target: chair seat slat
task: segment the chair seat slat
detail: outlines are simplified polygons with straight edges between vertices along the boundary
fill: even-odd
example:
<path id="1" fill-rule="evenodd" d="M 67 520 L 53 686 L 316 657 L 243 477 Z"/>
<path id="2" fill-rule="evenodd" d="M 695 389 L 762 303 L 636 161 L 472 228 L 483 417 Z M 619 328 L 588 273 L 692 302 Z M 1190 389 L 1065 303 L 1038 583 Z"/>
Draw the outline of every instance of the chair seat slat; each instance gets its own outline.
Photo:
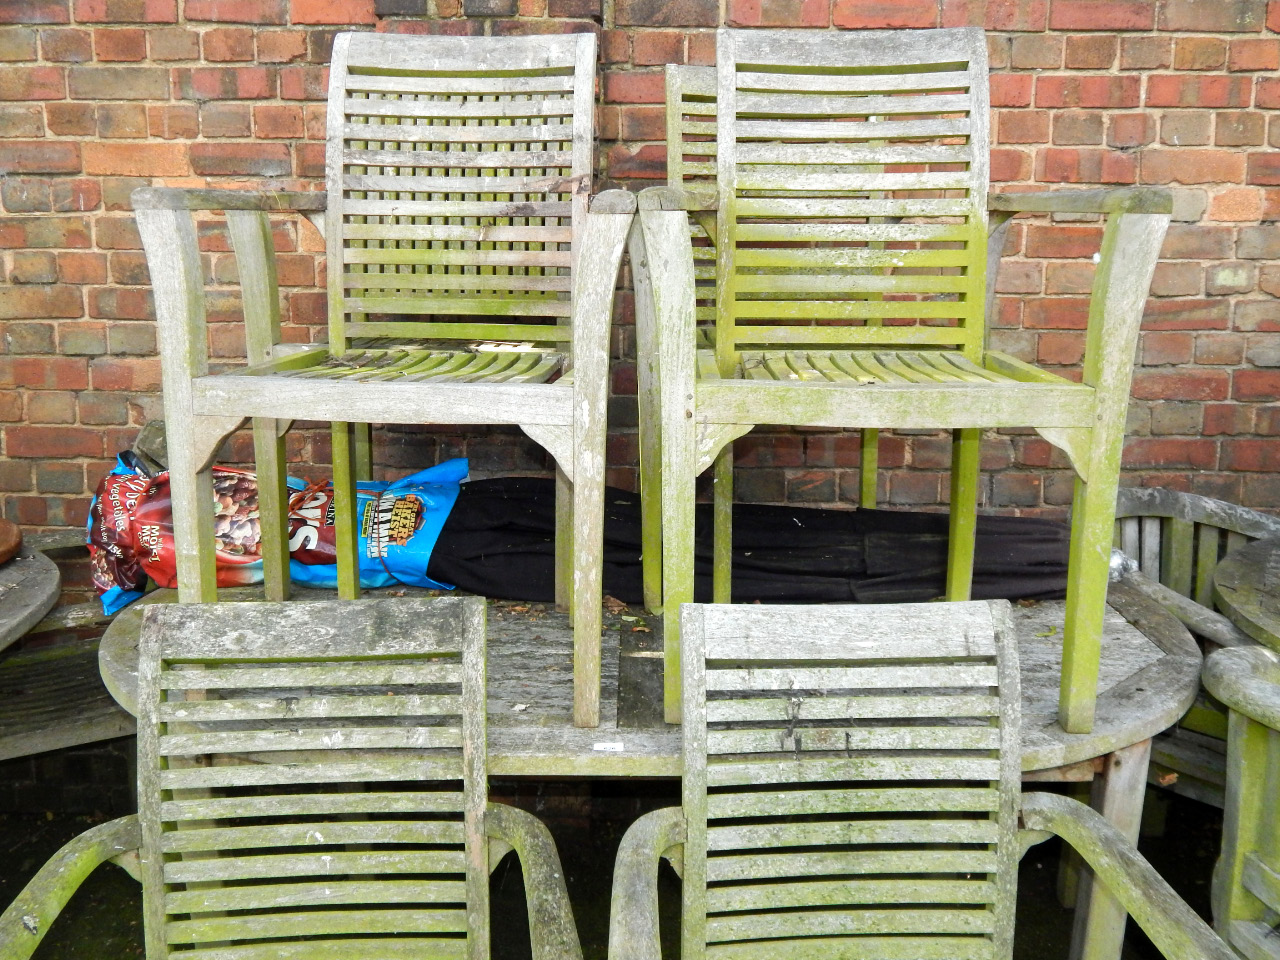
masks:
<path id="1" fill-rule="evenodd" d="M 459 874 L 465 871 L 465 853 L 461 850 L 439 850 L 435 851 L 375 851 L 363 852 L 341 851 L 238 857 L 220 857 L 169 861 L 164 864 L 164 880 L 168 884 L 257 879 L 403 873 L 422 874 Z"/>

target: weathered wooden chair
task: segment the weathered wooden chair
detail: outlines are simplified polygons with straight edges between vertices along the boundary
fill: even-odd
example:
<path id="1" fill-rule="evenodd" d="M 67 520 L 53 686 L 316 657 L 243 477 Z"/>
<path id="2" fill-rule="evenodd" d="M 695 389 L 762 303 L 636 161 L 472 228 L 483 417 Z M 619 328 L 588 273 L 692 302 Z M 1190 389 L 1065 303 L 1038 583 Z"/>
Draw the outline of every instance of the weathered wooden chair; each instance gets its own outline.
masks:
<path id="1" fill-rule="evenodd" d="M 1221 646 L 1253 646 L 1256 642 L 1214 609 L 1213 578 L 1218 562 L 1227 552 L 1261 537 L 1280 536 L 1280 519 L 1223 501 L 1163 488 L 1124 487 L 1118 492 L 1115 545 L 1136 564 L 1139 575 L 1126 574 L 1127 581 L 1173 612 L 1211 651 Z M 1178 725 L 1153 740 L 1150 781 L 1181 795 L 1223 807 L 1226 770 L 1227 715 L 1224 707 L 1202 694 Z"/>
<path id="2" fill-rule="evenodd" d="M 1068 731 L 1091 727 L 1112 518 L 1134 349 L 1145 296 L 1172 205 L 1167 191 L 1146 189 L 988 196 L 988 114 L 985 36 L 977 29 L 911 32 L 720 31 L 715 96 L 669 90 L 679 127 L 695 140 L 705 135 L 709 103 L 716 115 L 715 144 L 672 142 L 694 159 L 676 175 L 698 178 L 714 153 L 715 190 L 658 188 L 641 195 L 641 232 L 634 242 L 640 351 L 641 407 L 650 599 L 656 594 L 656 510 L 661 510 L 661 593 L 668 650 L 667 718 L 679 713 L 678 605 L 692 598 L 694 477 L 715 461 L 717 601 L 729 599 L 731 442 L 758 424 L 843 428 L 953 428 L 948 600 L 967 598 L 971 579 L 981 428 L 1031 427 L 1068 453 L 1077 473 L 1061 716 Z M 1094 286 L 1082 384 L 986 348 L 985 318 L 1008 219 L 1020 211 L 1108 214 Z M 697 346 L 697 301 L 710 293 L 691 259 L 689 213 L 714 242 L 714 297 L 712 345 Z"/>
<path id="3" fill-rule="evenodd" d="M 1092 810 L 1062 795 L 1019 793 L 1019 672 L 1006 601 L 931 605 L 787 607 L 687 605 L 683 608 L 685 672 L 682 807 L 654 811 L 635 823 L 621 842 L 615 874 L 609 945 L 610 960 L 658 960 L 657 876 L 660 858 L 668 858 L 682 875 L 681 957 L 1008 958 L 1012 947 L 1017 864 L 1027 847 L 1057 833 L 1075 847 L 1168 958 L 1226 960 L 1234 956 L 1117 831 Z"/>
<path id="4" fill-rule="evenodd" d="M 1208 658 L 1203 676 L 1204 686 L 1230 709 L 1222 852 L 1213 874 L 1212 893 L 1214 925 L 1223 938 L 1248 960 L 1275 960 L 1280 957 L 1280 940 L 1275 929 L 1280 918 L 1280 844 L 1275 807 L 1277 778 L 1280 774 L 1280 660 L 1274 652 L 1260 646 L 1219 651 Z"/>
<path id="5" fill-rule="evenodd" d="M 370 472 L 367 423 L 516 424 L 553 455 L 558 469 L 557 601 L 572 609 L 577 630 L 575 723 L 598 724 L 599 657 L 605 428 L 609 329 L 615 278 L 635 199 L 620 190 L 590 200 L 595 42 L 592 35 L 462 38 L 353 33 L 337 36 L 330 76 L 326 194 L 142 189 L 133 199 L 156 295 L 180 588 L 184 602 L 215 599 L 210 461 L 225 434 L 253 417 L 268 597 L 283 600 L 288 589 L 281 431 L 294 419 L 331 420 L 341 597 L 358 594 L 353 476 Z M 323 223 L 328 263 L 328 344 L 298 351 L 282 346 L 269 213 L 298 210 Z M 201 266 L 191 214 L 193 210 L 225 210 L 238 264 L 246 322 L 248 367 L 209 376 Z"/>
<path id="6" fill-rule="evenodd" d="M 517 809 L 487 802 L 484 602 L 478 597 L 280 604 L 157 605 L 148 609 L 142 634 L 139 685 L 139 814 L 97 826 L 60 850 L 0 918 L 0 959 L 29 957 L 77 886 L 101 861 L 128 857 L 143 883 L 146 957 L 328 958 L 449 957 L 477 960 L 489 956 L 489 872 L 513 848 L 525 873 L 534 958 L 580 960 L 581 954 L 553 841 L 538 820 Z"/>

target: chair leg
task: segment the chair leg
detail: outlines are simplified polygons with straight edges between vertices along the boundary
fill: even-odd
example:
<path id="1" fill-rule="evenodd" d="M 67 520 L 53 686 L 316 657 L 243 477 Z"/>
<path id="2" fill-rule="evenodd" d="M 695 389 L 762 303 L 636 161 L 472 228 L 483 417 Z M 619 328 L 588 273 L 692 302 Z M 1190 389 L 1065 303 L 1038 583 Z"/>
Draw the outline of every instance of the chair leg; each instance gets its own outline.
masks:
<path id="1" fill-rule="evenodd" d="M 859 482 L 860 490 L 859 503 L 862 508 L 874 509 L 877 505 L 878 461 L 880 430 L 872 428 L 862 429 L 860 456 L 860 469 Z"/>
<path id="2" fill-rule="evenodd" d="M 1069 733 L 1088 733 L 1093 725 L 1100 652 L 1100 641 L 1105 610 L 1118 476 L 1116 471 L 1091 469 L 1089 483 L 1077 477 L 1074 489 L 1063 641 L 1064 645 L 1059 707 L 1059 723 Z"/>
<path id="3" fill-rule="evenodd" d="M 357 501 L 354 475 L 353 424 L 335 421 L 331 426 L 331 438 L 335 519 L 335 540 L 338 594 L 341 599 L 357 599 L 360 591 L 359 578 L 358 541 L 359 519 L 356 514 Z"/>
<path id="4" fill-rule="evenodd" d="M 572 487 L 572 594 L 574 645 L 574 724 L 578 727 L 597 727 L 600 722 L 602 621 L 602 598 L 604 499 L 604 452 L 602 442 L 598 451 L 584 449 L 575 466 L 575 477 Z"/>
<path id="5" fill-rule="evenodd" d="M 253 418 L 253 433 L 258 493 L 258 507 L 261 536 L 260 551 L 263 561 L 264 591 L 268 601 L 282 601 L 288 599 L 290 588 L 288 542 L 288 498 L 286 476 L 284 465 L 284 442 L 277 429 L 277 420 L 269 418 Z"/>
<path id="6" fill-rule="evenodd" d="M 734 497 L 733 442 L 729 441 L 714 460 L 713 491 L 713 603 L 731 603 L 732 555 L 732 530 Z"/>
<path id="7" fill-rule="evenodd" d="M 661 491 L 664 654 L 664 716 L 668 723 L 680 723 L 682 714 L 681 651 L 679 617 L 681 604 L 694 601 L 694 538 L 696 483 L 695 441 L 691 421 L 673 423 L 669 420 L 664 424 L 663 479 Z"/>
<path id="8" fill-rule="evenodd" d="M 371 481 L 373 477 L 372 466 L 371 425 L 366 423 L 356 423 L 352 425 L 353 441 L 353 458 L 355 477 L 356 481 Z"/>
<path id="9" fill-rule="evenodd" d="M 660 447 L 656 444 L 646 444 L 644 438 L 644 428 L 642 423 L 640 451 L 641 557 L 644 607 L 652 613 L 662 613 L 662 533 Z"/>
<path id="10" fill-rule="evenodd" d="M 202 458 L 190 442 L 197 429 L 191 418 L 168 412 L 166 422 L 175 558 L 179 603 L 215 602 L 217 598 L 215 544 L 212 507 L 214 500 L 211 465 L 198 463 Z"/>
<path id="11" fill-rule="evenodd" d="M 979 475 L 981 430 L 976 429 L 961 429 L 953 432 L 946 600 L 951 601 L 970 600 L 974 562 Z"/>
<path id="12" fill-rule="evenodd" d="M 574 558 L 574 486 L 558 464 L 555 469 L 555 521 L 554 568 L 555 609 L 560 612 L 568 613 L 572 626 L 574 614 L 573 600 Z"/>

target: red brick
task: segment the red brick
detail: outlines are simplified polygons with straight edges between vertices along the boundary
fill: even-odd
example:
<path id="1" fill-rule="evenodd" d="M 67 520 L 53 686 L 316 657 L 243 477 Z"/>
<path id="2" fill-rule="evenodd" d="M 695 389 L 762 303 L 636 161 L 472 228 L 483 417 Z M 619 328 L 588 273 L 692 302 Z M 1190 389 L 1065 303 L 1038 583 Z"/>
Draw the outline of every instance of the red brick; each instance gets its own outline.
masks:
<path id="1" fill-rule="evenodd" d="M 7 66 L 0 70 L 0 100 L 58 100 L 65 96 L 65 68 L 52 66 L 24 67 Z"/>
<path id="2" fill-rule="evenodd" d="M 1109 69 L 1115 61 L 1118 49 L 1118 38 L 1113 35 L 1082 35 L 1067 37 L 1065 47 L 1065 66 L 1070 69 Z"/>
<path id="3" fill-rule="evenodd" d="M 288 0 L 185 0 L 184 9 L 185 18 L 189 21 L 208 21 L 282 25 L 287 23 Z"/>
<path id="4" fill-rule="evenodd" d="M 273 68 L 256 67 L 181 68 L 174 71 L 174 80 L 178 97 L 199 101 L 234 99 L 239 100 L 264 99 L 274 96 L 275 83 Z"/>
<path id="5" fill-rule="evenodd" d="M 91 33 L 86 30 L 70 28 L 40 30 L 40 48 L 43 59 L 56 62 L 85 62 L 93 59 L 93 39 Z"/>
<path id="6" fill-rule="evenodd" d="M 620 103 L 665 103 L 664 73 L 653 71 L 606 74 L 604 92 L 606 101 Z"/>
<path id="7" fill-rule="evenodd" d="M 1178 149 L 1174 150 L 1152 150 L 1144 151 L 1141 162 L 1141 181 L 1145 183 L 1176 183 L 1189 184 L 1221 182 L 1226 183 L 1240 183 L 1245 177 L 1245 159 L 1243 155 L 1223 150 Z"/>
<path id="8" fill-rule="evenodd" d="M 1280 0 L 1269 0 L 1267 7 L 1266 18 L 1266 27 L 1269 31 L 1276 32 L 1280 32 Z"/>
<path id="9" fill-rule="evenodd" d="M 1280 300 L 1271 298 L 1263 300 L 1237 300 L 1234 305 L 1232 323 L 1234 329 L 1247 332 L 1280 332 Z"/>
<path id="10" fill-rule="evenodd" d="M 1054 30 L 1149 30 L 1154 26 L 1155 4 L 1150 0 L 1053 0 L 1049 18 L 1049 29 Z"/>
<path id="11" fill-rule="evenodd" d="M 0 24 L 61 24 L 70 22 L 69 0 L 0 0 Z"/>
<path id="12" fill-rule="evenodd" d="M 1157 74 L 1147 78 L 1146 106 L 1175 107 L 1249 107 L 1252 92 L 1252 78 L 1235 76 L 1190 76 L 1170 74 Z"/>
<path id="13" fill-rule="evenodd" d="M 111 175 L 157 177 L 189 176 L 191 170 L 187 158 L 187 145 L 182 143 L 150 143 L 112 144 L 89 142 L 84 144 L 85 172 L 92 175 Z"/>
<path id="14" fill-rule="evenodd" d="M 1031 174 L 1031 161 L 1029 156 L 1023 151 L 1011 149 L 992 149 L 990 157 L 990 177 L 993 182 L 1015 182 L 1029 179 Z"/>
<path id="15" fill-rule="evenodd" d="M 136 28 L 127 29 L 99 29 L 94 31 L 94 47 L 96 58 L 100 61 L 123 61 L 136 62 L 146 59 L 147 54 L 145 30 Z"/>
<path id="16" fill-rule="evenodd" d="M 104 455 L 103 433 L 99 430 L 86 427 L 47 427 L 11 426 L 5 428 L 6 454 L 11 457 L 36 458 L 46 460 L 86 457 L 100 457 Z"/>
<path id="17" fill-rule="evenodd" d="M 209 30 L 202 37 L 204 59 L 211 62 L 250 61 L 254 59 L 254 38 L 253 31 L 246 27 L 229 27 Z"/>
<path id="18" fill-rule="evenodd" d="M 1125 443 L 1123 462 L 1129 468 L 1158 467 L 1166 468 L 1179 467 L 1194 469 L 1213 469 L 1217 462 L 1217 442 L 1205 439 L 1133 438 Z"/>
<path id="19" fill-rule="evenodd" d="M 260 31 L 256 35 L 258 61 L 262 63 L 283 63 L 301 59 L 306 55 L 306 37 L 298 31 L 287 31 Z"/>
<path id="20" fill-rule="evenodd" d="M 1272 77 L 1262 77 L 1257 79 L 1256 104 L 1259 109 L 1275 109 L 1280 108 L 1280 78 Z"/>
<path id="21" fill-rule="evenodd" d="M 1151 295 L 1156 296 L 1199 296 L 1202 292 L 1202 269 L 1199 264 L 1180 262 L 1157 262 L 1151 285 Z"/>
<path id="22" fill-rule="evenodd" d="M 1040 75 L 1036 81 L 1035 102 L 1038 107 L 1130 108 L 1140 106 L 1141 79 L 1136 76 L 1050 76 Z"/>
<path id="23" fill-rule="evenodd" d="M 1203 401 L 1226 400 L 1229 392 L 1229 374 L 1222 370 L 1137 370 L 1133 379 L 1132 395 L 1137 399 L 1150 400 L 1199 400 Z"/>
<path id="24" fill-rule="evenodd" d="M 1007 31 L 1029 31 L 1038 32 L 1046 28 L 1049 0 L 987 0 L 984 25 L 988 30 Z"/>
<path id="25" fill-rule="evenodd" d="M 1013 37 L 1010 52 L 1010 65 L 1017 69 L 1056 69 L 1062 67 L 1063 55 L 1063 39 L 1059 36 L 1040 34 L 1025 34 Z"/>
<path id="26" fill-rule="evenodd" d="M 304 136 L 303 116 L 301 108 L 296 105 L 263 105 L 253 107 L 254 136 L 261 139 L 300 138 Z"/>
<path id="27" fill-rule="evenodd" d="M 309 178 L 319 178 L 325 176 L 325 145 L 321 143 L 297 143 L 294 147 L 294 153 L 296 162 L 295 176 Z"/>
<path id="28" fill-rule="evenodd" d="M 1202 409 L 1203 413 L 1202 434 L 1208 436 L 1231 435 L 1252 433 L 1254 429 L 1253 407 L 1234 404 L 1205 404 Z"/>
<path id="29" fill-rule="evenodd" d="M 1032 224 L 1028 227 L 1026 256 L 1036 258 L 1059 258 L 1066 259 L 1091 257 L 1099 248 L 1102 232 L 1101 228 L 1092 226 L 1081 226 Z"/>
<path id="30" fill-rule="evenodd" d="M 374 11 L 374 0 L 290 0 L 290 19 L 293 24 L 373 24 L 377 22 Z"/>
<path id="31" fill-rule="evenodd" d="M 1231 222 L 1254 221 L 1260 219 L 1263 208 L 1262 191 L 1256 188 L 1242 187 L 1226 190 L 1216 195 L 1211 199 L 1208 215 L 1209 220 Z"/>
<path id="32" fill-rule="evenodd" d="M 1209 260 L 1221 260 L 1231 257 L 1234 243 L 1234 231 L 1228 228 L 1196 224 L 1173 224 L 1169 227 L 1160 255 L 1163 259 Z"/>
<path id="33" fill-rule="evenodd" d="M 0 174 L 29 173 L 78 173 L 81 169 L 79 144 L 70 142 L 15 141 L 0 142 Z"/>
<path id="34" fill-rule="evenodd" d="M 1280 185 L 1280 153 L 1270 152 L 1248 154 L 1246 183 L 1251 184 L 1269 186 Z"/>
<path id="35" fill-rule="evenodd" d="M 1262 30 L 1266 13 L 1265 0 L 1162 0 L 1158 28 L 1162 30 L 1208 33 L 1233 32 L 1258 32 Z"/>
<path id="36" fill-rule="evenodd" d="M 27 105 L 0 105 L 0 138 L 17 138 L 40 137 L 44 136 L 44 122 L 43 113 L 39 105 Z"/>
<path id="37" fill-rule="evenodd" d="M 1043 182 L 1098 183 L 1135 183 L 1137 176 L 1137 161 L 1135 155 L 1105 150 L 1050 148 L 1039 152 L 1037 179 Z"/>
<path id="38" fill-rule="evenodd" d="M 41 391 L 32 391 L 28 396 L 26 422 L 38 424 L 61 424 L 74 423 L 76 419 L 76 395 L 68 391 Z"/>
<path id="39" fill-rule="evenodd" d="M 57 252 L 58 277 L 62 283 L 75 284 L 105 283 L 107 279 L 107 257 L 100 253 L 86 253 L 66 251 Z"/>
<path id="40" fill-rule="evenodd" d="M 1079 333 L 1059 333 L 1047 331 L 1039 334 L 1037 342 L 1037 360 L 1041 363 L 1062 366 L 1075 366 L 1082 362 L 1084 351 L 1084 339 Z"/>
<path id="41" fill-rule="evenodd" d="M 136 103 L 107 103 L 99 105 L 97 112 L 97 130 L 99 138 L 114 139 L 144 139 L 147 135 L 147 109 L 145 105 Z"/>
<path id="42" fill-rule="evenodd" d="M 87 361 L 81 358 L 67 357 L 13 357 L 12 362 L 13 381 L 20 387 L 39 390 L 79 390 L 88 388 Z"/>
<path id="43" fill-rule="evenodd" d="M 76 66 L 69 69 L 69 94 L 71 98 L 94 101 L 109 100 L 167 100 L 169 96 L 169 70 L 161 67 L 129 66 Z"/>
<path id="44" fill-rule="evenodd" d="M 86 248 L 90 246 L 87 218 L 70 216 L 47 216 L 33 217 L 0 217 L 0 247 L 18 248 L 22 247 L 37 248 Z"/>
<path id="45" fill-rule="evenodd" d="M 624 179 L 636 178 L 641 179 L 661 179 L 666 177 L 666 162 L 665 145 L 652 144 L 633 149 L 623 145 L 617 145 L 609 150 L 607 160 L 607 168 L 609 176 Z"/>
<path id="46" fill-rule="evenodd" d="M 631 58 L 630 50 L 631 42 L 631 36 L 629 32 L 624 30 L 604 30 L 600 36 L 600 60 L 606 64 L 629 63 Z"/>
<path id="47" fill-rule="evenodd" d="M 1050 115 L 1047 111 L 1025 110 L 1001 110 L 997 116 L 998 143 L 1043 143 L 1049 141 Z"/>
<path id="48" fill-rule="evenodd" d="M 23 250 L 14 252 L 9 271 L 9 282 L 17 284 L 47 284 L 55 282 L 57 278 L 56 262 L 53 252 L 45 250 Z M 5 338 L 10 351 L 14 353 L 38 353 L 55 352 L 51 349 L 31 349 L 14 344 L 14 330 L 23 325 L 9 323 L 5 333 Z"/>
<path id="49" fill-rule="evenodd" d="M 937 25 L 938 11 L 935 0 L 836 0 L 833 9 L 833 24 L 838 27 L 852 29 L 908 28 L 933 27 Z"/>
<path id="50" fill-rule="evenodd" d="M 656 106 L 636 106 L 626 105 L 618 108 L 620 139 L 635 141 L 656 140 L 665 139 L 665 108 Z"/>
<path id="51" fill-rule="evenodd" d="M 1228 65 L 1230 71 L 1252 71 L 1280 69 L 1280 40 L 1270 39 L 1236 39 L 1231 41 Z"/>
<path id="52" fill-rule="evenodd" d="M 1172 38 L 1153 36 L 1127 36 L 1120 39 L 1120 68 L 1126 70 L 1149 70 L 1170 67 L 1172 60 Z"/>
<path id="53" fill-rule="evenodd" d="M 1220 69 L 1225 65 L 1227 56 L 1227 42 L 1218 38 L 1198 36 L 1178 38 L 1175 42 L 1173 65 L 1176 70 L 1201 70 Z"/>
<path id="54" fill-rule="evenodd" d="M 1082 330 L 1087 327 L 1088 309 L 1088 298 L 1041 298 L 1027 301 L 1025 305 L 1023 326 L 1028 329 L 1063 329 Z"/>
<path id="55" fill-rule="evenodd" d="M 280 98 L 290 100 L 327 100 L 328 72 L 327 67 L 307 66 L 287 66 L 279 69 Z"/>
<path id="56" fill-rule="evenodd" d="M 46 103 L 45 108 L 46 121 L 50 133 L 59 136 L 93 136 L 96 131 L 96 105 L 88 103 Z"/>
<path id="57" fill-rule="evenodd" d="M 74 0 L 75 19 L 80 22 L 107 23 L 123 22 L 144 23 L 175 23 L 177 19 L 177 0 Z"/>
<path id="58" fill-rule="evenodd" d="M 148 30 L 149 53 L 152 60 L 163 61 L 193 60 L 199 58 L 199 35 L 194 31 L 178 27 L 165 27 Z"/>
<path id="59" fill-rule="evenodd" d="M 274 177 L 287 176 L 292 172 L 288 147 L 282 144 L 236 143 L 195 143 L 190 146 L 191 170 L 199 176 L 214 176 L 237 175 Z"/>
<path id="60" fill-rule="evenodd" d="M 198 109 L 193 104 L 175 104 L 173 105 L 151 105 L 147 106 L 148 135 L 154 138 L 174 140 L 193 140 L 199 135 Z"/>
<path id="61" fill-rule="evenodd" d="M 96 357 L 89 362 L 93 390 L 122 391 L 129 392 L 155 390 L 160 388 L 160 370 L 158 358 L 130 358 Z"/>
<path id="62" fill-rule="evenodd" d="M 1111 115 L 1107 135 L 1107 145 L 1118 148 L 1128 148 L 1141 146 L 1151 143 L 1155 136 L 1155 119 L 1148 114 L 1142 113 Z"/>
<path id="63" fill-rule="evenodd" d="M 1047 264 L 1045 272 L 1045 292 L 1051 294 L 1089 294 L 1097 268 L 1090 258 L 1089 260 L 1072 260 L 1054 261 Z"/>
<path id="64" fill-rule="evenodd" d="M 251 134 L 251 114 L 249 105 L 213 102 L 201 105 L 199 109 L 201 135 L 206 138 L 248 138 Z"/>
<path id="65" fill-rule="evenodd" d="M 1143 365 L 1150 366 L 1188 364 L 1192 362 L 1194 347 L 1194 336 L 1188 332 L 1155 332 L 1147 331 L 1141 335 L 1140 353 Z"/>
<path id="66" fill-rule="evenodd" d="M 642 31 L 635 34 L 632 46 L 632 62 L 636 65 L 660 65 L 668 63 L 684 63 L 684 35 L 678 32 L 668 31 Z"/>
<path id="67" fill-rule="evenodd" d="M 1031 104 L 1034 79 L 1030 74 L 993 74 L 990 78 L 990 101 L 992 107 L 1025 107 Z"/>
<path id="68" fill-rule="evenodd" d="M 1275 472 L 1280 471 L 1280 439 L 1273 438 L 1263 439 L 1231 439 L 1222 441 L 1222 469 L 1237 471 L 1252 471 Z"/>
<path id="69" fill-rule="evenodd" d="M 1145 309 L 1143 324 L 1144 330 L 1226 330 L 1229 325 L 1228 316 L 1230 305 L 1224 298 L 1204 299 L 1178 299 L 1149 300 Z"/>

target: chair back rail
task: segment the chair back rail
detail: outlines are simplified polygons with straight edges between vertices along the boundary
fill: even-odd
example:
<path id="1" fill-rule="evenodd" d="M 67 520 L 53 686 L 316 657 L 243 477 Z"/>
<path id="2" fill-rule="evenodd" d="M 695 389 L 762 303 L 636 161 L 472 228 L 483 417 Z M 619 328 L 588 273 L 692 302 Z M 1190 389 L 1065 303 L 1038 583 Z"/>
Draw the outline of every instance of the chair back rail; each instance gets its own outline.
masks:
<path id="1" fill-rule="evenodd" d="M 1018 670 L 1007 604 L 963 603 L 938 605 L 789 608 L 785 633 L 779 633 L 777 610 L 750 606 L 686 605 L 683 609 L 685 672 L 683 811 L 686 820 L 682 957 L 859 956 L 1008 957 L 1012 941 L 1019 787 Z"/>
<path id="2" fill-rule="evenodd" d="M 953 346 L 975 362 L 983 349 L 987 220 L 988 132 L 986 45 L 981 29 L 965 29 L 815 35 L 810 31 L 721 31 L 718 36 L 716 169 L 719 206 L 717 248 L 717 354 L 722 370 L 736 362 L 741 347 Z"/>
<path id="3" fill-rule="evenodd" d="M 479 597 L 332 604 L 321 619 L 304 604 L 243 603 L 155 605 L 147 609 L 142 632 L 139 683 L 139 791 L 143 836 L 145 938 L 148 957 L 232 955 L 247 960 L 288 957 L 435 956 L 484 960 L 488 955 L 488 862 L 483 819 L 485 807 L 484 606 Z"/>
<path id="4" fill-rule="evenodd" d="M 571 340 L 571 274 L 590 192 L 595 44 L 592 34 L 502 38 L 410 37 L 357 33 L 340 35 L 334 47 L 329 94 L 327 171 L 330 346 L 340 353 L 352 337 L 561 341 Z"/>

